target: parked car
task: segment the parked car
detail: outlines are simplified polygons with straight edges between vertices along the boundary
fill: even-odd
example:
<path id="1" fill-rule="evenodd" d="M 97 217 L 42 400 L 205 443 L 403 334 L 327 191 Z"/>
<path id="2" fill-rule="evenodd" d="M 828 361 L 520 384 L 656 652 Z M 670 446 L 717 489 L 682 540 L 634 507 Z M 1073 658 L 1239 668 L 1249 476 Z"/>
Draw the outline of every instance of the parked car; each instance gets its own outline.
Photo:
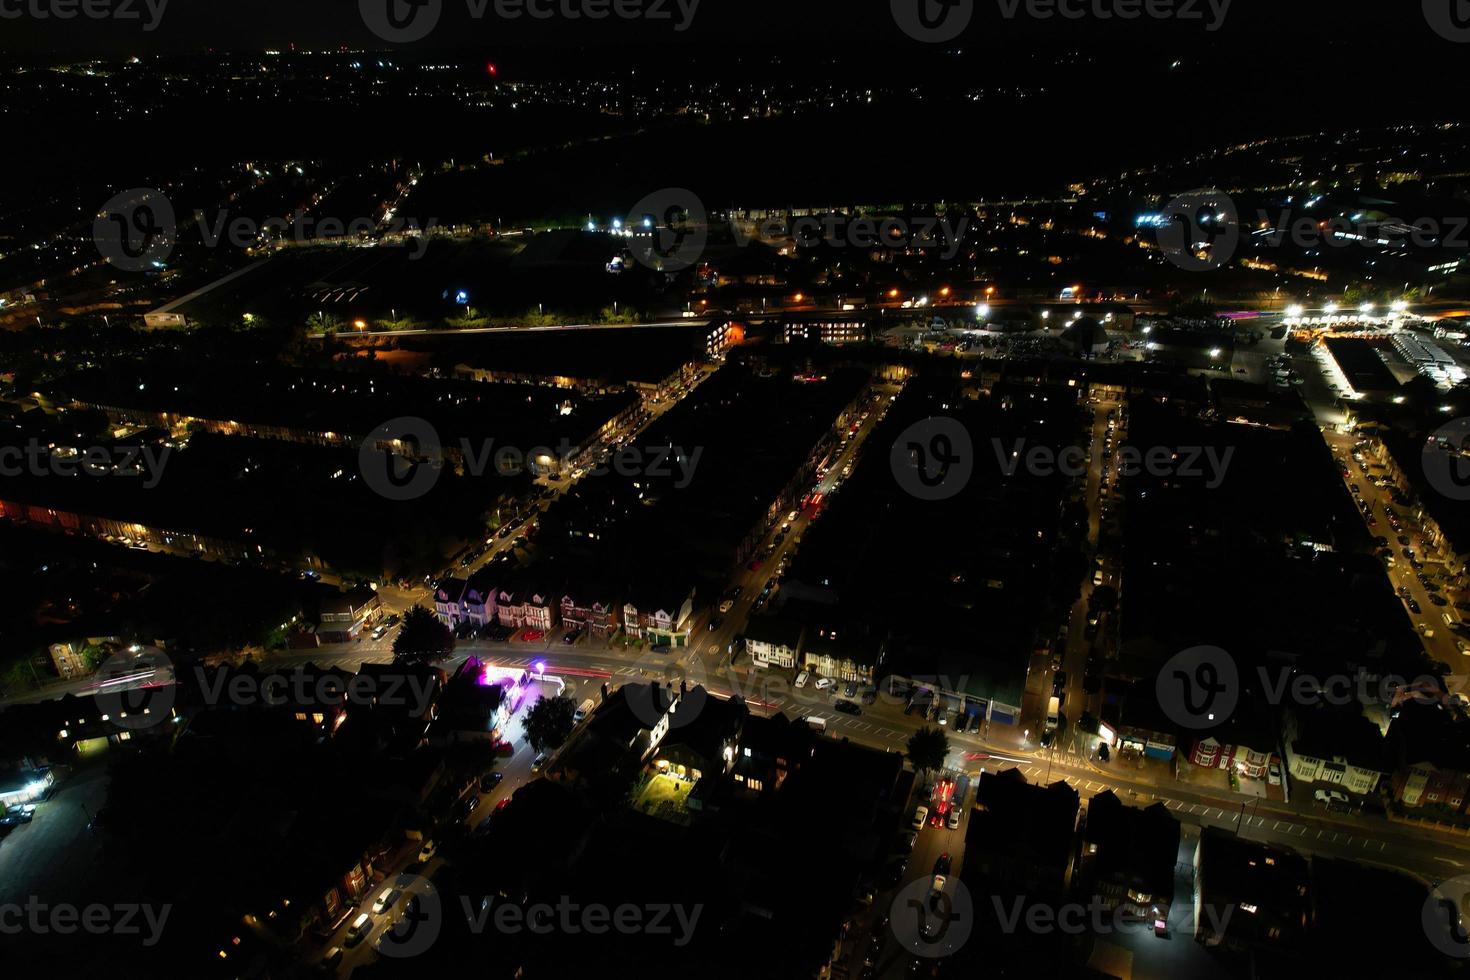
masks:
<path id="1" fill-rule="evenodd" d="M 372 916 L 367 913 L 361 913 L 354 920 L 348 931 L 345 941 L 346 948 L 354 948 L 362 943 L 373 928 Z"/>
<path id="2" fill-rule="evenodd" d="M 504 774 L 498 771 L 486 772 L 480 777 L 479 785 L 481 793 L 489 793 L 503 781 Z"/>
<path id="3" fill-rule="evenodd" d="M 860 715 L 862 711 L 861 707 L 854 702 L 844 699 L 839 699 L 834 702 L 834 709 L 840 712 L 852 715 Z"/>
<path id="4" fill-rule="evenodd" d="M 1274 761 L 1269 763 L 1268 770 L 1268 783 L 1271 785 L 1280 785 L 1282 780 L 1279 765 Z"/>
<path id="5" fill-rule="evenodd" d="M 569 645 L 575 644 L 581 633 L 580 629 L 574 629 L 566 632 L 563 637 L 564 644 Z"/>
<path id="6" fill-rule="evenodd" d="M 1327 790 L 1319 789 L 1314 791 L 1314 799 L 1319 802 L 1330 805 L 1346 805 L 1350 802 L 1347 795 L 1337 790 Z"/>
<path id="7" fill-rule="evenodd" d="M 921 831 L 927 822 L 929 812 L 927 807 L 923 805 L 919 805 L 915 809 L 911 823 L 911 829 L 915 831 Z"/>
<path id="8" fill-rule="evenodd" d="M 340 946 L 332 946 L 317 964 L 317 971 L 324 976 L 330 976 L 334 975 L 345 954 Z"/>
<path id="9" fill-rule="evenodd" d="M 962 816 L 960 807 L 956 806 L 951 808 L 947 816 L 947 829 L 952 830 L 958 829 Z"/>
<path id="10" fill-rule="evenodd" d="M 815 688 L 818 690 L 827 690 L 834 687 L 836 682 L 832 678 L 826 677 L 819 677 L 815 683 Z"/>
<path id="11" fill-rule="evenodd" d="M 810 679 L 810 674 L 806 671 L 801 671 L 795 678 L 794 686 L 798 689 L 804 688 Z"/>
<path id="12" fill-rule="evenodd" d="M 372 905 L 372 914 L 377 915 L 382 914 L 393 906 L 401 896 L 401 891 L 389 885 L 379 895 Z"/>

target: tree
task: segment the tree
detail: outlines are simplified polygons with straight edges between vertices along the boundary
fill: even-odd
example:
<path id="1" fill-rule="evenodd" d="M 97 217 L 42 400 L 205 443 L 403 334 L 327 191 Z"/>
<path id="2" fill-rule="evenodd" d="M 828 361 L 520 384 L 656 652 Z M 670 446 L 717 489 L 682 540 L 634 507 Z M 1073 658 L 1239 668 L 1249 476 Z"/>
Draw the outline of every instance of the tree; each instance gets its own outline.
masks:
<path id="1" fill-rule="evenodd" d="M 527 738 L 533 748 L 538 752 L 561 746 L 570 734 L 574 724 L 575 705 L 571 698 L 563 696 L 539 699 L 529 712 L 524 726 Z"/>
<path id="2" fill-rule="evenodd" d="M 907 757 L 917 770 L 924 772 L 942 769 L 948 754 L 949 746 L 946 733 L 940 729 L 923 726 L 907 741 Z"/>
<path id="3" fill-rule="evenodd" d="M 307 321 L 308 329 L 313 332 L 332 333 L 340 328 L 342 321 L 335 315 L 322 311 L 309 315 Z"/>
<path id="4" fill-rule="evenodd" d="M 446 660 L 453 652 L 455 645 L 454 633 L 430 611 L 422 606 L 416 605 L 404 615 L 402 626 L 393 643 L 394 660 L 417 662 Z"/>

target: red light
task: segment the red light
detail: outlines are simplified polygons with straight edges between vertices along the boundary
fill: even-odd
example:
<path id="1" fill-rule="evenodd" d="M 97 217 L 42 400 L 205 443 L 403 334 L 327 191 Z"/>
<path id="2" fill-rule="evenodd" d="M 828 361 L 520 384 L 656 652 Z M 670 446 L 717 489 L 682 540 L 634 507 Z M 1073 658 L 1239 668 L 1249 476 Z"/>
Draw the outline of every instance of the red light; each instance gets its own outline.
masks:
<path id="1" fill-rule="evenodd" d="M 491 76 L 497 76 L 497 66 L 493 63 L 487 63 L 486 68 L 487 74 Z"/>

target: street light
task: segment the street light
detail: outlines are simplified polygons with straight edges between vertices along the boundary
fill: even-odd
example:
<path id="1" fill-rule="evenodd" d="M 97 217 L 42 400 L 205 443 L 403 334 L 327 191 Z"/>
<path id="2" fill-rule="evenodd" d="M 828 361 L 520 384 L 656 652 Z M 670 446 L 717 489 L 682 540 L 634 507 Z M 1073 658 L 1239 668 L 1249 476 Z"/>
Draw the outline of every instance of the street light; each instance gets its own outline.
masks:
<path id="1" fill-rule="evenodd" d="M 1299 304 L 1292 304 L 1287 307 L 1285 312 L 1288 317 L 1297 318 L 1301 317 L 1304 312 L 1303 306 Z"/>

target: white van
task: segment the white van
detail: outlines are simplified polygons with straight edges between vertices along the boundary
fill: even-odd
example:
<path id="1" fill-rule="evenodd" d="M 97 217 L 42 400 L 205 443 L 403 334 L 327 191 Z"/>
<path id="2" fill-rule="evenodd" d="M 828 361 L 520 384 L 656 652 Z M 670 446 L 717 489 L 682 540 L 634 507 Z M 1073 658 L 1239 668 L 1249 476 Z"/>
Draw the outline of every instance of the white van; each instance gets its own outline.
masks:
<path id="1" fill-rule="evenodd" d="M 373 927 L 372 917 L 367 913 L 361 913 L 353 922 L 347 933 L 345 945 L 350 948 L 359 945 L 366 937 Z"/>
<path id="2" fill-rule="evenodd" d="M 805 723 L 814 731 L 821 733 L 825 733 L 827 727 L 826 722 L 826 718 L 821 716 L 810 716 L 805 719 Z"/>
<path id="3" fill-rule="evenodd" d="M 589 698 L 583 701 L 576 710 L 574 714 L 574 724 L 580 723 L 585 718 L 592 712 L 594 705 L 593 700 Z"/>

